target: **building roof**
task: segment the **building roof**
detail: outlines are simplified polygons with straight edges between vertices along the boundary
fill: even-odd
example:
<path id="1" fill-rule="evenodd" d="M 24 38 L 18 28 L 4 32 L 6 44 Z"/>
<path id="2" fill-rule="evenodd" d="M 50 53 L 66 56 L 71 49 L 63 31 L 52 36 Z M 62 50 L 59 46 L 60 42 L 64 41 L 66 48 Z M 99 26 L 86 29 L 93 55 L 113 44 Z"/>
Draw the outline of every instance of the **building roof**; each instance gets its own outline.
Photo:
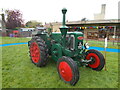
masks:
<path id="1" fill-rule="evenodd" d="M 96 24 L 120 24 L 120 20 L 116 19 L 109 19 L 107 20 L 96 20 L 82 21 L 71 21 L 66 23 L 66 25 L 83 25 Z"/>

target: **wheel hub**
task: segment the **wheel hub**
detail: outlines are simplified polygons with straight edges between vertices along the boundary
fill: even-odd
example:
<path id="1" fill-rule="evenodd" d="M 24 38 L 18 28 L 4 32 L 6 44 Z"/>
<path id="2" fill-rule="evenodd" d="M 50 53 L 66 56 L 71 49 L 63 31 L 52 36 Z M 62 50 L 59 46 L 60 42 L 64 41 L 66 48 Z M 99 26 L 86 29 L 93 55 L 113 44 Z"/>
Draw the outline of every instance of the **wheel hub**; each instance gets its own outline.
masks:
<path id="1" fill-rule="evenodd" d="M 100 65 L 100 61 L 99 57 L 95 54 L 93 53 L 89 53 L 86 58 L 87 60 L 91 60 L 91 61 L 88 65 L 92 68 L 96 68 Z"/>
<path id="2" fill-rule="evenodd" d="M 64 75 L 65 71 L 64 70 L 61 71 Z"/>
<path id="3" fill-rule="evenodd" d="M 95 62 L 95 58 L 93 57 L 90 58 L 91 62 L 90 60 L 89 64 L 94 64 Z"/>

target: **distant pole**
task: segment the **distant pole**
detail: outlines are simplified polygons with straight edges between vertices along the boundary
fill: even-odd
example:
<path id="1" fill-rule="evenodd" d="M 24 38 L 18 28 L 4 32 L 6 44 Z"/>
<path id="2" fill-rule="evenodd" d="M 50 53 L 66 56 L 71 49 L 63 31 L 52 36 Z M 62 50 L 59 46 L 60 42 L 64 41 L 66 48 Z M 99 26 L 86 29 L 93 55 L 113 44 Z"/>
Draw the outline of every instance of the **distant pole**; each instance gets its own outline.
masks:
<path id="1" fill-rule="evenodd" d="M 107 31 L 106 31 L 105 44 L 104 48 L 105 46 L 104 50 L 105 56 L 105 70 L 104 68 L 105 72 L 107 70 L 106 65 L 106 61 L 107 57 L 106 59 L 106 54 L 107 42 L 107 35 L 108 35 Z"/>
<path id="2" fill-rule="evenodd" d="M 114 37 L 113 44 L 114 46 L 116 35 L 116 26 L 114 26 L 114 34 L 113 39 Z"/>

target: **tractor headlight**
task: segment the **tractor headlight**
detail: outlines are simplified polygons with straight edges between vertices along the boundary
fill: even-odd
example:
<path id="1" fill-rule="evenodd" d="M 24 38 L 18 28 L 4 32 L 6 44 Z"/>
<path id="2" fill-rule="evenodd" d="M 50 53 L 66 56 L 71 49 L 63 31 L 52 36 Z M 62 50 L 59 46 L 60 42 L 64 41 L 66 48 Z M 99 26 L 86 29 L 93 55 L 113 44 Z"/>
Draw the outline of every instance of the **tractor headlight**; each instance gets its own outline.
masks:
<path id="1" fill-rule="evenodd" d="M 85 43 L 84 45 L 85 49 L 88 49 L 89 47 L 88 43 Z"/>

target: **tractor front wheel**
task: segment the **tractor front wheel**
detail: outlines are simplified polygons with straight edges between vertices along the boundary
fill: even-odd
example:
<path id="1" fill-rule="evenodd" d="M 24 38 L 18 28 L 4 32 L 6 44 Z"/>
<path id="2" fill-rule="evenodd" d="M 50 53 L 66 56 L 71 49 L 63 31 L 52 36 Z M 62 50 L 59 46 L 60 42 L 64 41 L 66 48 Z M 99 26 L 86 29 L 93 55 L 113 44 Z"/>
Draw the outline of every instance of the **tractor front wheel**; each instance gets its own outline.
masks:
<path id="1" fill-rule="evenodd" d="M 88 67 L 92 68 L 93 70 L 100 71 L 103 69 L 105 62 L 104 56 L 102 55 L 103 54 L 98 51 L 93 49 L 89 50 L 86 52 L 86 58 L 87 60 L 91 60 L 90 64 L 88 64 Z"/>
<path id="2" fill-rule="evenodd" d="M 57 70 L 60 77 L 65 83 L 71 83 L 69 84 L 74 85 L 78 82 L 79 78 L 79 71 L 77 65 L 73 60 L 73 59 L 69 57 L 63 56 L 63 57 L 58 59 L 57 64 Z"/>

